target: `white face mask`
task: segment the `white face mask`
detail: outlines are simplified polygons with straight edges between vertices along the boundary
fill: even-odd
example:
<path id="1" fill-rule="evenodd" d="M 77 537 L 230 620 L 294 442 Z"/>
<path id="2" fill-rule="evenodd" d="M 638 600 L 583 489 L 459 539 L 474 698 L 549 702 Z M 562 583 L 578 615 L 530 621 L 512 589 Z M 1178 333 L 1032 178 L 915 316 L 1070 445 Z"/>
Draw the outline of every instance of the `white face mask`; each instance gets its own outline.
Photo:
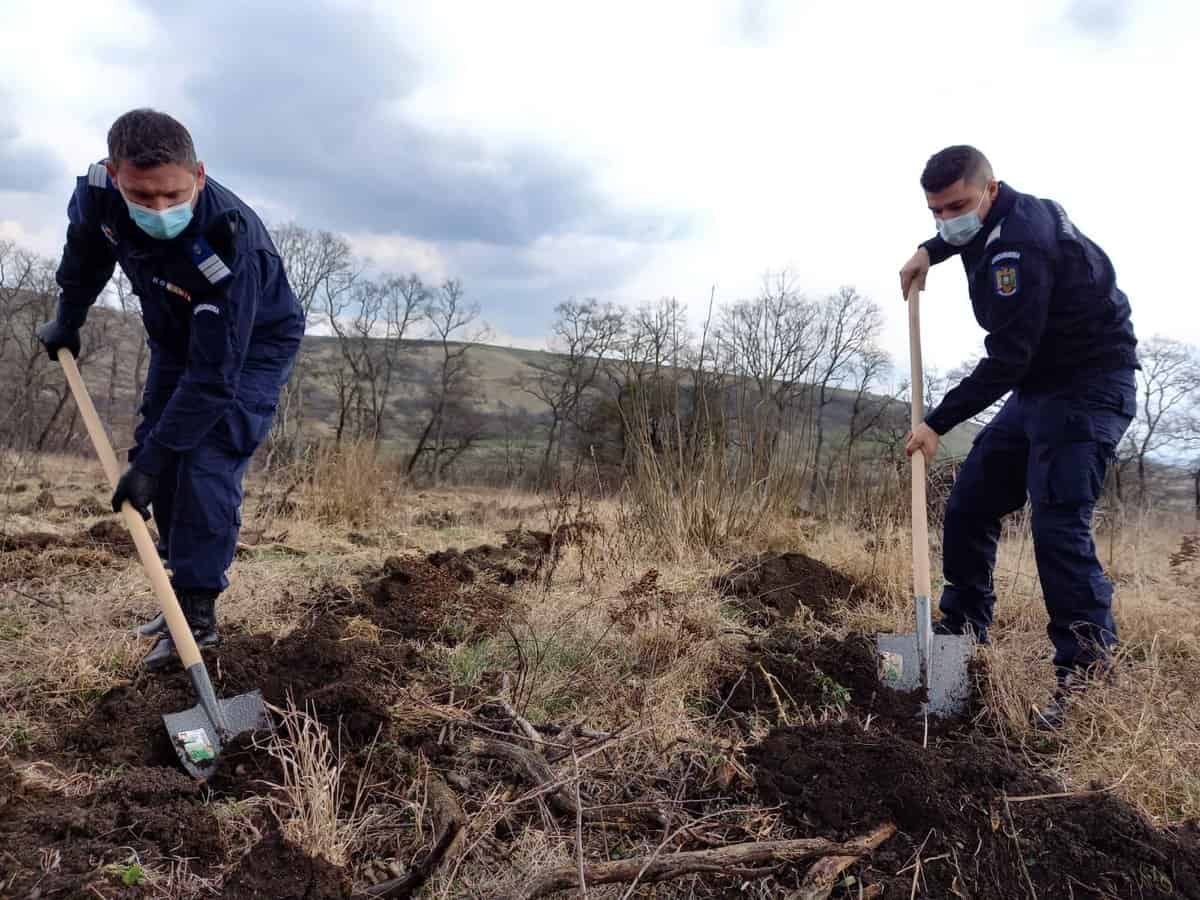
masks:
<path id="1" fill-rule="evenodd" d="M 131 218 L 143 231 L 153 238 L 160 240 L 169 240 L 181 233 L 191 221 L 193 214 L 192 203 L 195 199 L 197 185 L 194 184 L 193 193 L 189 200 L 163 210 L 154 210 L 126 200 L 127 205 Z"/>
<path id="2" fill-rule="evenodd" d="M 965 246 L 982 230 L 983 222 L 978 213 L 987 194 L 986 187 L 976 208 L 972 211 L 950 219 L 936 219 L 938 234 L 948 243 L 954 246 Z"/>

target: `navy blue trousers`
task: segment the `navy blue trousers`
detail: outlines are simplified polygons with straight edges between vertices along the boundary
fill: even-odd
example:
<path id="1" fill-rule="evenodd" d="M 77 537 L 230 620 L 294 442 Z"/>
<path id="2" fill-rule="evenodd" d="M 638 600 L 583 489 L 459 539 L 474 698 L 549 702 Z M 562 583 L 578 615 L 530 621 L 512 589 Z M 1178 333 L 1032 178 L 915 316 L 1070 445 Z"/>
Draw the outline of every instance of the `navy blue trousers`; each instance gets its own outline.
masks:
<path id="1" fill-rule="evenodd" d="M 283 364 L 256 367 L 248 364 L 241 374 L 233 406 L 190 452 L 173 454 L 163 470 L 151 505 L 154 520 L 166 548 L 175 591 L 204 590 L 222 591 L 229 585 L 225 574 L 234 557 L 240 527 L 244 476 L 254 452 L 269 432 L 282 388 L 291 372 L 290 360 Z M 182 369 L 152 359 L 141 407 L 142 420 L 135 432 L 135 445 L 128 456 L 132 462 L 162 413 L 179 380 Z"/>
<path id="2" fill-rule="evenodd" d="M 1090 523 L 1103 486 L 1107 467 L 1136 410 L 1136 389 L 1133 369 L 1080 377 L 1075 383 L 1043 389 L 1014 391 L 995 418 L 980 432 L 957 477 L 946 510 L 944 537 L 944 573 L 946 584 L 940 603 L 944 623 L 957 631 L 968 625 L 985 641 L 995 602 L 993 575 L 1002 518 L 1030 501 L 1035 557 L 1049 619 L 1048 634 L 1055 648 L 1054 662 L 1059 678 L 1106 658 L 1118 635 L 1112 615 L 1112 587 L 1097 558 Z"/>

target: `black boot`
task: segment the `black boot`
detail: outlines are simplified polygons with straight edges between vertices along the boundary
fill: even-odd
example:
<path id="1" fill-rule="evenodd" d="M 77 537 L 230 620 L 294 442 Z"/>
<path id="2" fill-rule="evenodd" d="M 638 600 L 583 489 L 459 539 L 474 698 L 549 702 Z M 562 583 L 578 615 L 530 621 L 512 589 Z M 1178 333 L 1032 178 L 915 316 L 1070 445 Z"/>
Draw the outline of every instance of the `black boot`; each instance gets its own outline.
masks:
<path id="1" fill-rule="evenodd" d="M 164 634 L 168 631 L 165 618 L 161 612 L 152 619 L 136 627 L 134 632 L 141 637 L 154 637 Z M 160 540 L 156 545 L 157 552 L 161 560 L 166 564 L 168 559 L 168 552 L 164 543 Z"/>
<path id="2" fill-rule="evenodd" d="M 216 619 L 216 603 L 218 591 L 190 591 L 179 594 L 180 604 L 190 627 L 193 637 L 200 648 L 217 646 L 220 642 Z M 176 664 L 179 659 L 175 644 L 169 633 L 164 633 L 144 659 L 143 666 L 146 670 L 154 672 L 164 670 Z"/>

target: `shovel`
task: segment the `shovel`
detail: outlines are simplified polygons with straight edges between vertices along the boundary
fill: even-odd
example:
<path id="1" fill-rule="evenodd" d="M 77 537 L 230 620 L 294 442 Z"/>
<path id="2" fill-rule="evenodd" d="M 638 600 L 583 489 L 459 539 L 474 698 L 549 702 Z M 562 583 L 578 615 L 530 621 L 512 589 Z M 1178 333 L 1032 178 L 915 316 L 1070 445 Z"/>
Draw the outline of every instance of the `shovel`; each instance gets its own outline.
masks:
<path id="1" fill-rule="evenodd" d="M 120 509 L 123 519 L 134 540 L 140 559 L 159 601 L 172 638 L 199 698 L 198 704 L 184 711 L 163 715 L 170 741 L 184 768 L 195 777 L 206 780 L 215 772 L 223 747 L 242 733 L 274 730 L 259 689 L 224 700 L 216 697 L 209 675 L 146 525 L 140 515 L 127 500 Z M 70 350 L 63 348 L 57 354 L 94 446 L 114 490 L 120 475 L 117 459 Z"/>
<path id="2" fill-rule="evenodd" d="M 877 635 L 882 682 L 888 687 L 906 692 L 922 689 L 924 696 L 923 713 L 943 717 L 956 716 L 965 711 L 970 692 L 969 663 L 974 651 L 974 640 L 971 636 L 933 635 L 931 615 L 931 593 L 926 496 L 926 461 L 923 453 L 917 451 L 911 458 L 912 553 L 916 619 L 915 634 Z M 913 429 L 924 420 L 923 370 L 920 338 L 919 309 L 920 289 L 914 281 L 907 298 L 910 342 L 912 403 L 911 420 Z"/>

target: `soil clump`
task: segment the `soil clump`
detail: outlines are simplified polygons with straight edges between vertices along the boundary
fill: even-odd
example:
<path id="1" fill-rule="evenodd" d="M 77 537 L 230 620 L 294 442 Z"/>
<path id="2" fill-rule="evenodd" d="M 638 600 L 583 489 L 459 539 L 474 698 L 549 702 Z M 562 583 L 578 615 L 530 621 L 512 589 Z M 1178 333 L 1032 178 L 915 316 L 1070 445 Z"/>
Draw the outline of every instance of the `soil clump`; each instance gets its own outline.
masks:
<path id="1" fill-rule="evenodd" d="M 755 627 L 764 627 L 791 619 L 803 606 L 819 620 L 828 621 L 832 616 L 832 609 L 862 595 L 866 589 L 847 576 L 802 553 L 788 552 L 784 553 L 765 553 L 738 560 L 729 571 L 713 579 L 713 587 L 724 596 L 733 599 L 746 614 L 749 624 Z"/>

